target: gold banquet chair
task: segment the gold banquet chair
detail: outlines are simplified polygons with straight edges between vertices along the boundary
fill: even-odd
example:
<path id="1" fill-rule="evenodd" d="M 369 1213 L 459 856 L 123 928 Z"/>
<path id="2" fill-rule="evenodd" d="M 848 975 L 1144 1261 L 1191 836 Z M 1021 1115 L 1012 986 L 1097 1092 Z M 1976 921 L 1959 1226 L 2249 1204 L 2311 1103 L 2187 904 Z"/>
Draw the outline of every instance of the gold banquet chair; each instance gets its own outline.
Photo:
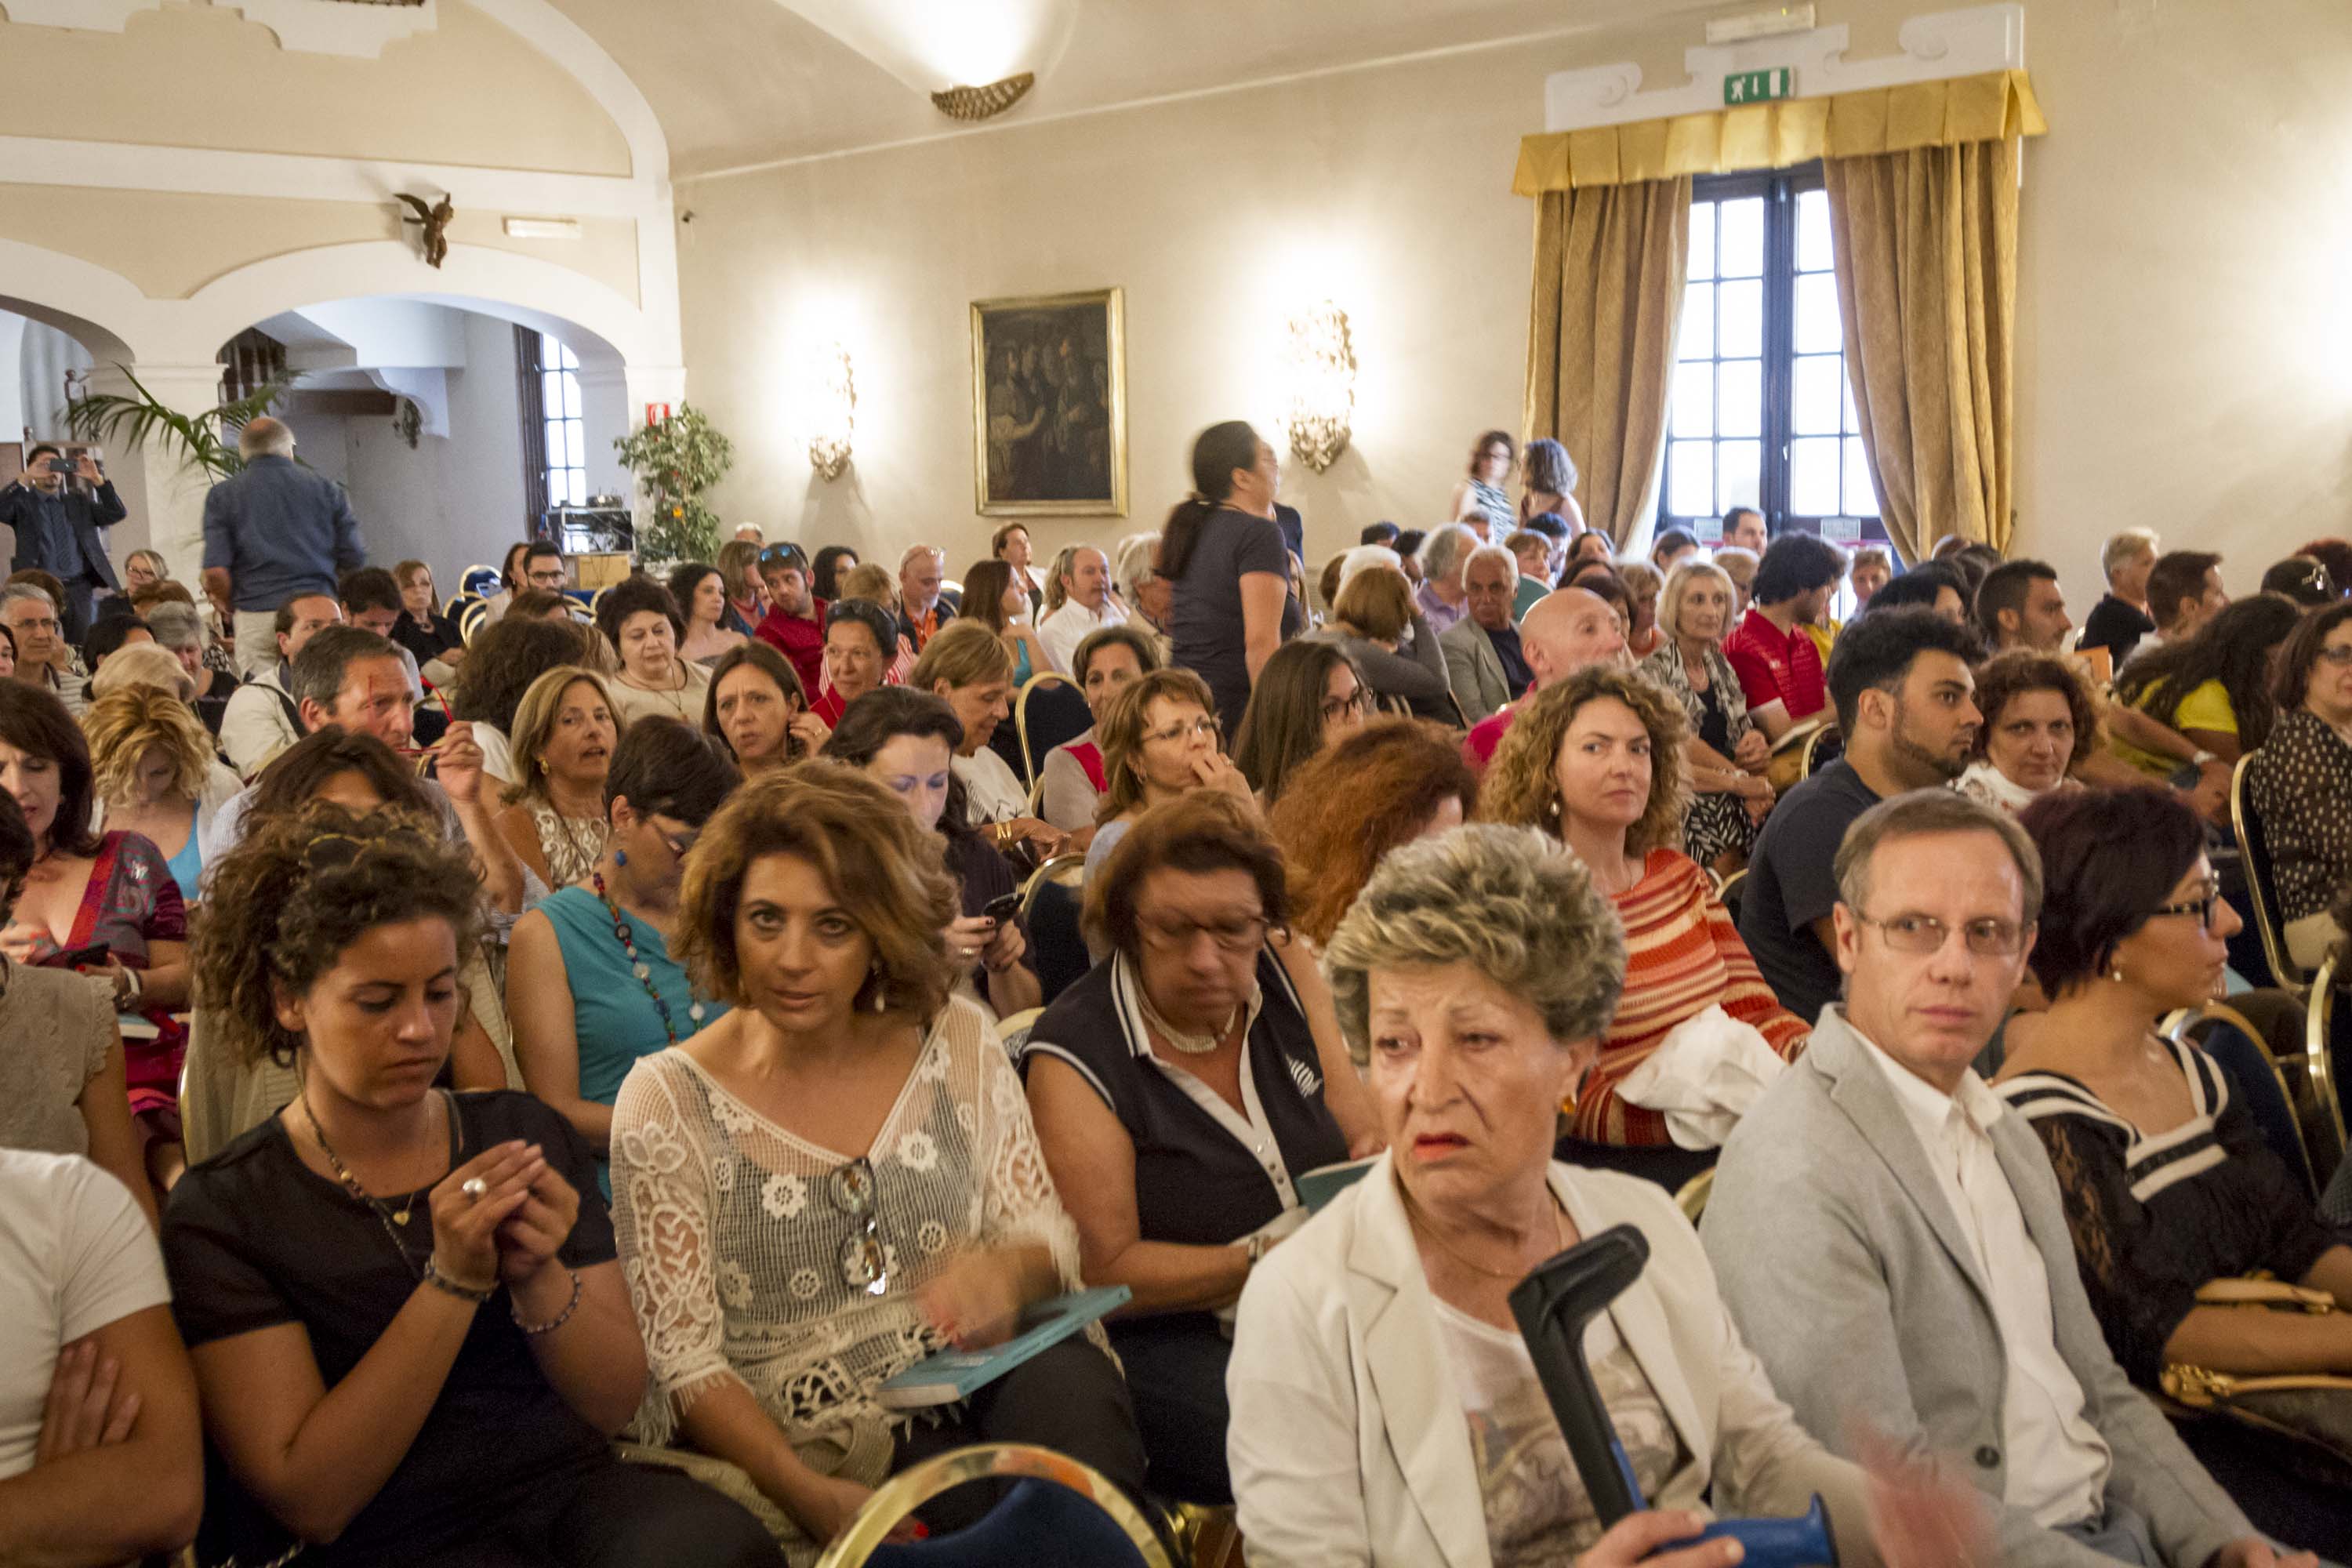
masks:
<path id="1" fill-rule="evenodd" d="M 893 1528 L 925 1503 L 956 1487 L 973 1480 L 1029 1479 L 1067 1489 L 1087 1501 L 1107 1517 L 1109 1525 L 1132 1551 L 1128 1556 L 1115 1552 L 1103 1559 L 1104 1568 L 1122 1568 L 1129 1563 L 1146 1568 L 1176 1568 L 1148 1520 L 1122 1492 L 1092 1467 L 1049 1449 L 1027 1444 L 993 1443 L 971 1446 L 935 1457 L 896 1476 L 875 1491 L 835 1543 L 817 1560 L 816 1568 L 856 1568 L 866 1563 Z"/>

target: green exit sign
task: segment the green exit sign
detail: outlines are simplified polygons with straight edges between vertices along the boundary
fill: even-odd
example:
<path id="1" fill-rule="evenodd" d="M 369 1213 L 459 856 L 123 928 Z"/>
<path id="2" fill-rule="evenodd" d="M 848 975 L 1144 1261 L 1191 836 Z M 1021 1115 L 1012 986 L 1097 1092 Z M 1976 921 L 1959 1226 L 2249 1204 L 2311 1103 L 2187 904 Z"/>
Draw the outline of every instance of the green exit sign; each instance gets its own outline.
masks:
<path id="1" fill-rule="evenodd" d="M 1724 101 L 1727 107 L 1786 99 L 1793 96 L 1793 69 L 1784 67 L 1727 74 L 1724 80 Z"/>

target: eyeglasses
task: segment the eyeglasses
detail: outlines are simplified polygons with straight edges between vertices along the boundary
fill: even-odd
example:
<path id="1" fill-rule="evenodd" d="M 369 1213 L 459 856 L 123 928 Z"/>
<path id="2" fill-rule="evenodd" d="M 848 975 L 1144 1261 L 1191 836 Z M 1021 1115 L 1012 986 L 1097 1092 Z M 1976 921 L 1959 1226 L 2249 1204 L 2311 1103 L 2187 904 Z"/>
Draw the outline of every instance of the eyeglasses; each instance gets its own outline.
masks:
<path id="1" fill-rule="evenodd" d="M 825 1179 L 824 1189 L 829 1202 L 839 1213 L 861 1226 L 859 1230 L 844 1240 L 838 1258 L 845 1283 L 874 1298 L 886 1294 L 888 1283 L 888 1255 L 879 1227 L 877 1178 L 869 1159 L 861 1156 L 832 1171 Z"/>
<path id="2" fill-rule="evenodd" d="M 1879 928 L 1889 948 L 1915 955 L 1927 955 L 1941 952 L 1948 938 L 1950 928 L 1939 919 L 1921 914 L 1906 914 L 1882 921 L 1858 912 L 1853 917 L 1861 923 Z M 1961 929 L 1969 952 L 1980 957 L 2014 957 L 2021 949 L 2028 929 L 2017 922 L 1993 918 L 1968 921 Z"/>
<path id="3" fill-rule="evenodd" d="M 1203 924 L 1185 919 L 1143 918 L 1138 921 L 1139 931 L 1146 945 L 1163 952 L 1181 952 L 1189 949 L 1204 931 L 1222 951 L 1236 954 L 1254 951 L 1263 943 L 1272 922 L 1260 916 Z"/>
<path id="4" fill-rule="evenodd" d="M 763 549 L 757 558 L 760 568 L 792 568 L 805 571 L 807 567 L 806 557 L 797 546 L 790 544 L 780 544 Z"/>
<path id="5" fill-rule="evenodd" d="M 1321 718 L 1328 722 L 1345 717 L 1363 717 L 1367 710 L 1367 698 L 1360 687 L 1343 699 L 1328 699 L 1320 705 Z"/>
<path id="6" fill-rule="evenodd" d="M 1147 741 L 1178 741 L 1197 737 L 1215 738 L 1220 732 L 1218 723 L 1213 718 L 1204 716 L 1195 721 L 1172 726 L 1164 730 L 1147 732 L 1143 738 Z"/>
<path id="7" fill-rule="evenodd" d="M 2208 879 L 2202 894 L 2195 898 L 2163 906 L 2153 911 L 2150 918 L 2161 916 L 2195 915 L 2205 931 L 2210 932 L 2214 928 L 2214 916 L 2217 907 L 2222 903 L 2219 878 Z"/>
<path id="8" fill-rule="evenodd" d="M 2319 650 L 2317 657 L 2319 660 L 2337 668 L 2352 666 L 2352 645 L 2327 646 Z"/>

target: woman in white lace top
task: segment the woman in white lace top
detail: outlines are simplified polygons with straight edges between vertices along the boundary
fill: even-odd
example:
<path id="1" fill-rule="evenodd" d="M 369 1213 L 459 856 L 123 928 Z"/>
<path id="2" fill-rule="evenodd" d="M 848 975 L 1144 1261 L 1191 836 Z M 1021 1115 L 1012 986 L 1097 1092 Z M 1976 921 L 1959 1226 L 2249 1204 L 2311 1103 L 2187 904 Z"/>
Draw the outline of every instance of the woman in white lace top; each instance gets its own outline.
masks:
<path id="1" fill-rule="evenodd" d="M 949 995 L 954 973 L 939 933 L 954 919 L 954 892 L 936 844 L 882 786 L 828 762 L 771 772 L 746 784 L 709 823 L 688 862 L 676 946 L 701 992 L 735 1009 L 684 1044 L 640 1061 L 621 1090 L 612 1127 L 612 1173 L 624 1266 L 648 1346 L 652 1392 L 638 1431 L 653 1442 L 685 1441 L 741 1467 L 778 1511 L 771 1521 L 797 1563 L 838 1532 L 887 1473 L 930 1454 L 981 1439 L 1035 1441 L 1087 1461 L 1132 1491 L 1140 1489 L 1144 1461 L 1124 1383 L 1098 1342 L 1066 1341 L 957 1405 L 909 1415 L 877 1404 L 878 1384 L 939 1349 L 1001 1341 L 1025 1305 L 1078 1285 L 1076 1237 L 1047 1175 L 1016 1074 L 976 1007 Z"/>

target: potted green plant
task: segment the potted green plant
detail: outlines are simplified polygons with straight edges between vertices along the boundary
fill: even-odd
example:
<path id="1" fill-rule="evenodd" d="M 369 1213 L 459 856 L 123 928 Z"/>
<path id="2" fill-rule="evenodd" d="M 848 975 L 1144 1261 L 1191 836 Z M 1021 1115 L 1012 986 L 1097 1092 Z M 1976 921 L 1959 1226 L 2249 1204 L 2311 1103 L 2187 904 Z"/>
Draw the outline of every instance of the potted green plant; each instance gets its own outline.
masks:
<path id="1" fill-rule="evenodd" d="M 621 461 L 635 475 L 648 503 L 648 517 L 636 534 L 638 563 L 648 569 L 691 561 L 712 562 L 719 546 L 718 516 L 698 497 L 732 468 L 732 444 L 698 409 L 683 402 L 674 413 L 614 442 Z"/>
<path id="2" fill-rule="evenodd" d="M 262 416 L 294 387 L 291 379 L 272 382 L 243 398 L 195 415 L 182 414 L 158 401 L 126 366 L 114 366 L 137 395 L 90 393 L 68 404 L 67 417 L 69 429 L 81 440 L 141 448 L 152 443 L 218 480 L 238 472 L 244 464 L 235 437 L 247 422 Z"/>

